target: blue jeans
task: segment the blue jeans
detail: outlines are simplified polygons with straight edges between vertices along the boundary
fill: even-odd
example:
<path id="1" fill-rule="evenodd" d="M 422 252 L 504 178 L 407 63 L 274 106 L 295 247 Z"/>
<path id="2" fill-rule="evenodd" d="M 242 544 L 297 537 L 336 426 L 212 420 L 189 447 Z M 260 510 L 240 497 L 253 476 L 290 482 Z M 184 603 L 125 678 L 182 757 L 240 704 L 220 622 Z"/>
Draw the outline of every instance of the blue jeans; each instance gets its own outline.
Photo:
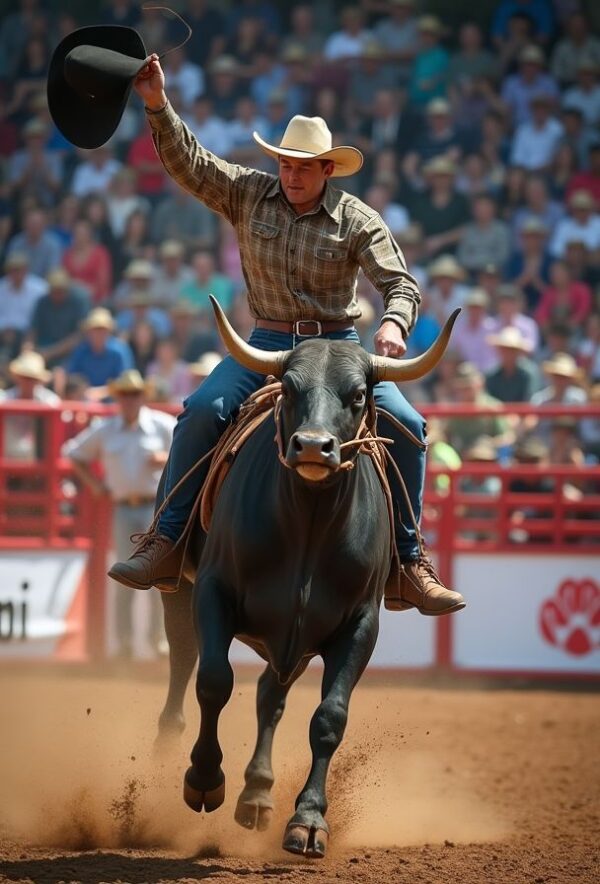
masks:
<path id="1" fill-rule="evenodd" d="M 169 492 L 198 459 L 215 445 L 244 400 L 263 385 L 265 377 L 242 366 L 228 355 L 184 403 L 184 409 L 178 418 L 169 459 L 165 491 Z M 379 434 L 394 439 L 390 451 L 402 474 L 416 519 L 420 521 L 425 470 L 425 450 L 410 441 L 388 421 L 381 417 L 378 423 Z M 207 474 L 208 462 L 192 475 L 175 494 L 161 515 L 157 530 L 175 541 L 181 535 L 194 501 Z M 408 402 L 393 382 L 380 382 L 373 388 L 376 405 L 390 413 L 423 443 L 425 439 L 425 420 Z M 416 534 L 403 493 L 394 471 L 389 470 L 389 480 L 395 504 L 397 545 L 400 558 L 405 561 L 416 557 L 418 550 Z M 254 347 L 269 351 L 286 350 L 293 348 L 293 335 L 262 329 L 254 329 L 249 340 Z M 354 329 L 326 334 L 322 336 L 332 340 L 360 340 Z"/>

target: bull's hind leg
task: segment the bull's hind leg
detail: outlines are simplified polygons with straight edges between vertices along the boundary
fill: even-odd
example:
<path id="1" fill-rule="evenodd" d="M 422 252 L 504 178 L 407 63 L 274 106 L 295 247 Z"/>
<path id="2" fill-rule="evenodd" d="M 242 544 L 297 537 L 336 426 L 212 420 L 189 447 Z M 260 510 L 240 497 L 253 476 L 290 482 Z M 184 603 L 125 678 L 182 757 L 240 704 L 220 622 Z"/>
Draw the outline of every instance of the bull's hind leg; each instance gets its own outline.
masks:
<path id="1" fill-rule="evenodd" d="M 296 801 L 296 812 L 289 822 L 284 836 L 283 848 L 291 852 L 313 858 L 322 858 L 326 852 L 329 830 L 324 817 L 327 809 L 326 780 L 331 758 L 341 742 L 346 727 L 349 702 L 352 691 L 370 659 L 378 633 L 378 609 L 374 604 L 361 614 L 360 619 L 349 623 L 323 651 L 324 669 L 322 688 L 322 700 L 310 723 L 310 741 L 312 753 L 312 765 L 307 781 Z"/>
<path id="2" fill-rule="evenodd" d="M 271 820 L 273 809 L 271 790 L 274 780 L 271 759 L 273 741 L 275 730 L 283 714 L 288 693 L 293 683 L 305 671 L 308 660 L 300 665 L 293 678 L 285 685 L 280 684 L 276 673 L 268 665 L 258 681 L 256 704 L 258 727 L 257 740 L 253 755 L 245 771 L 245 787 L 239 797 L 235 813 L 235 820 L 242 826 L 249 829 L 266 830 Z"/>
<path id="3" fill-rule="evenodd" d="M 220 714 L 230 697 L 233 687 L 234 676 L 228 657 L 229 648 L 234 636 L 234 615 L 221 589 L 215 580 L 205 580 L 201 583 L 196 582 L 193 597 L 194 621 L 196 626 L 200 651 L 196 687 L 196 691 L 201 713 L 200 733 L 191 753 L 191 765 L 186 772 L 184 780 L 184 801 L 195 811 L 213 811 L 223 803 L 225 794 L 225 777 L 221 767 L 223 756 L 218 739 L 218 722 Z"/>
<path id="4" fill-rule="evenodd" d="M 187 584 L 181 586 L 177 593 L 160 593 L 164 611 L 165 630 L 169 646 L 169 659 L 170 663 L 168 695 L 159 718 L 158 733 L 155 743 L 155 750 L 159 752 L 168 747 L 178 738 L 185 728 L 185 721 L 183 711 L 185 692 L 198 657 L 198 646 L 192 618 L 191 594 L 191 586 Z"/>

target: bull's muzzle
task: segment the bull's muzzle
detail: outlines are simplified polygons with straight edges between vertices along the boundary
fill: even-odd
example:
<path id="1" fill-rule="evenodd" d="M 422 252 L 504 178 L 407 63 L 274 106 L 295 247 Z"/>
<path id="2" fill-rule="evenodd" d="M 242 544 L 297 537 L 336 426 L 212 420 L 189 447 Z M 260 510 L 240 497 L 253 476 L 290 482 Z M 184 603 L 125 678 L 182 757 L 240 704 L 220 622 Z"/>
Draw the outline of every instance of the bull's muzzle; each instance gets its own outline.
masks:
<path id="1" fill-rule="evenodd" d="M 341 461 L 340 445 L 338 439 L 332 434 L 323 432 L 297 431 L 291 436 L 286 456 L 287 464 L 298 472 L 301 477 L 311 481 L 320 481 L 339 469 Z"/>

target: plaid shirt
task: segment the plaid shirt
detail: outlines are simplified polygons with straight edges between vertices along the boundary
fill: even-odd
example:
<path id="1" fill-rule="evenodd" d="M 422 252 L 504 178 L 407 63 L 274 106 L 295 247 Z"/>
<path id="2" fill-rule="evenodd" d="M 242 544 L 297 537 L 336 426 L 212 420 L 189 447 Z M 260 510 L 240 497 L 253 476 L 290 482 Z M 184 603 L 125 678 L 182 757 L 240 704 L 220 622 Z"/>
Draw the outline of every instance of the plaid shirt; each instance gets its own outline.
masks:
<path id="1" fill-rule="evenodd" d="M 147 111 L 155 145 L 165 169 L 177 183 L 231 223 L 237 233 L 250 310 L 255 318 L 289 321 L 308 319 L 325 321 L 354 320 L 361 315 L 355 295 L 359 268 L 382 295 L 385 303 L 384 319 L 394 320 L 407 336 L 416 320 L 420 296 L 416 280 L 408 273 L 403 255 L 379 214 L 355 197 L 334 187 L 328 181 L 321 203 L 308 213 L 298 216 L 285 199 L 276 176 L 229 163 L 204 149 L 169 104 L 158 112 Z"/>

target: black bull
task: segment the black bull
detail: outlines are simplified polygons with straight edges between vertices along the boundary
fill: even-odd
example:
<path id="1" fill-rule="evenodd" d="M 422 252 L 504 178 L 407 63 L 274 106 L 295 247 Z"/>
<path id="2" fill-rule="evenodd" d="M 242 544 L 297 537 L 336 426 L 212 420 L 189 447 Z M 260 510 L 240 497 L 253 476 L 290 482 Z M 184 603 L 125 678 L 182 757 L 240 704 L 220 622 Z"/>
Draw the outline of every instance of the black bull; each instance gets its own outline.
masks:
<path id="1" fill-rule="evenodd" d="M 219 715 L 232 694 L 234 675 L 227 655 L 234 636 L 249 645 L 268 663 L 257 685 L 258 738 L 245 775 L 246 784 L 237 802 L 236 821 L 246 828 L 266 829 L 272 813 L 272 740 L 290 688 L 316 654 L 323 658 L 322 699 L 310 722 L 311 769 L 283 838 L 284 849 L 314 857 L 324 856 L 328 839 L 326 781 L 330 760 L 343 738 L 351 693 L 371 657 L 378 634 L 378 612 L 390 566 L 390 527 L 385 497 L 371 459 L 339 444 L 355 438 L 377 379 L 403 380 L 422 376 L 439 361 L 448 341 L 455 313 L 430 351 L 414 360 L 394 360 L 371 356 L 356 343 L 307 340 L 294 350 L 275 354 L 252 349 L 235 334 L 214 302 L 219 330 L 230 353 L 248 368 L 282 378 L 281 449 L 286 464 L 279 463 L 274 418 L 267 419 L 242 448 L 223 483 L 206 538 L 199 531 L 186 572 L 193 578 L 174 594 L 162 593 L 171 664 L 169 694 L 159 722 L 159 743 L 184 729 L 183 696 L 199 652 L 196 692 L 201 711 L 201 727 L 184 780 L 184 801 L 196 811 L 213 811 L 224 801 L 225 783 L 217 731 Z M 342 468 L 347 459 L 355 459 L 354 469 Z"/>

